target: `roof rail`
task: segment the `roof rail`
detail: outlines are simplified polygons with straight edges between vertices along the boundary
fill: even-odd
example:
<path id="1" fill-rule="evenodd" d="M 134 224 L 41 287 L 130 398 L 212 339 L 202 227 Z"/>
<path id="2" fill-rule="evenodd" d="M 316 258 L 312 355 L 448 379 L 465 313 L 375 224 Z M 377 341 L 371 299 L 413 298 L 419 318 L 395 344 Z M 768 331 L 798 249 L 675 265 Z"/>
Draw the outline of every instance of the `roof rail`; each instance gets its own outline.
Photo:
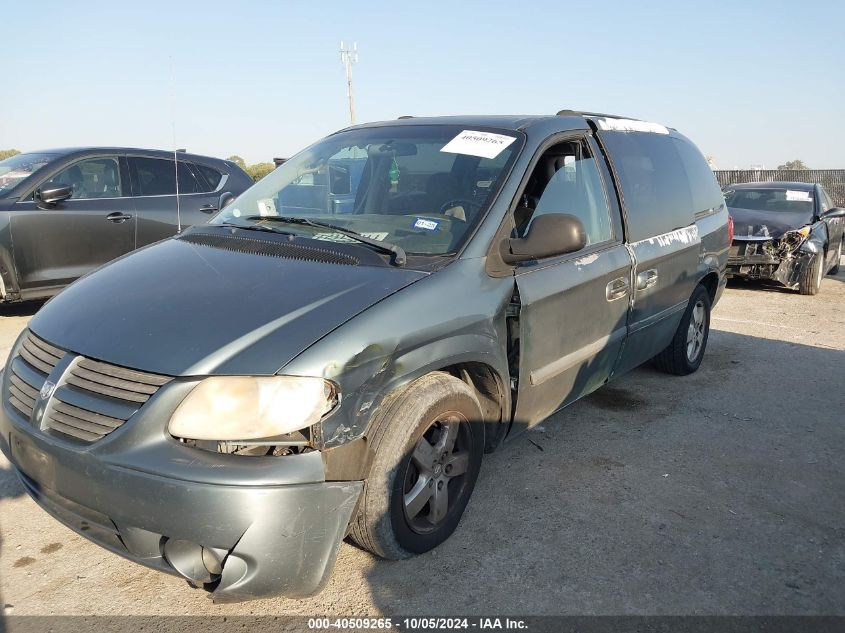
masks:
<path id="1" fill-rule="evenodd" d="M 630 117 L 619 115 L 600 113 L 595 112 L 577 111 L 569 109 L 562 109 L 555 114 L 558 116 L 581 116 L 598 117 L 618 119 L 637 120 Z"/>
<path id="2" fill-rule="evenodd" d="M 413 115 L 404 115 L 397 117 L 397 120 L 401 120 L 414 118 Z"/>

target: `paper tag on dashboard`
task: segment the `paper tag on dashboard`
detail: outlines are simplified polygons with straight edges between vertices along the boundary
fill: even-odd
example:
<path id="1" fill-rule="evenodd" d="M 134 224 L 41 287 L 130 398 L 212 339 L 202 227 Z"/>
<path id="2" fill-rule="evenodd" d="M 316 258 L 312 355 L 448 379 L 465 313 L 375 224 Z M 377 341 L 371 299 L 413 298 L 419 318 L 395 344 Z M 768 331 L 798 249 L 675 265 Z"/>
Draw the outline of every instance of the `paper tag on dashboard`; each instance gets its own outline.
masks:
<path id="1" fill-rule="evenodd" d="M 811 201 L 810 192 L 806 191 L 786 190 L 786 200 L 791 201 Z"/>
<path id="2" fill-rule="evenodd" d="M 443 147 L 440 151 L 444 152 L 476 156 L 492 159 L 499 155 L 502 151 L 515 141 L 515 137 L 499 134 L 469 130 L 464 130 Z"/>

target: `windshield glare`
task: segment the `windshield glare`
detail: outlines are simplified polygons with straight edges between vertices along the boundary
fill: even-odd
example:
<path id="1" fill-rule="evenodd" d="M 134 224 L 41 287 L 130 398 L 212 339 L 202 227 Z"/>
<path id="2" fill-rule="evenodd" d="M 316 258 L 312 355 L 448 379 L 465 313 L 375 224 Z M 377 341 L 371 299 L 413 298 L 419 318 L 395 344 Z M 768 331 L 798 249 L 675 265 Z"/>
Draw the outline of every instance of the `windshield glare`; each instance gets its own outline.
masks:
<path id="1" fill-rule="evenodd" d="M 4 160 L 0 161 L 0 196 L 10 190 L 21 181 L 37 171 L 43 167 L 53 159 L 56 155 L 45 153 L 27 153 L 23 154 L 18 154 Z"/>
<path id="2" fill-rule="evenodd" d="M 355 243 L 353 238 L 331 229 L 262 219 L 267 216 L 307 218 L 352 230 L 368 237 L 398 245 L 410 254 L 435 255 L 455 252 L 483 216 L 496 194 L 521 143 L 520 135 L 511 131 L 477 132 L 470 136 L 462 126 L 425 125 L 358 129 L 330 136 L 298 154 L 248 190 L 212 220 L 212 224 L 272 224 L 273 228 L 319 240 Z"/>
<path id="3" fill-rule="evenodd" d="M 765 188 L 759 189 L 739 189 L 732 191 L 726 191 L 725 197 L 728 207 L 762 211 L 803 213 L 812 214 L 814 198 L 812 191 L 800 190 Z"/>

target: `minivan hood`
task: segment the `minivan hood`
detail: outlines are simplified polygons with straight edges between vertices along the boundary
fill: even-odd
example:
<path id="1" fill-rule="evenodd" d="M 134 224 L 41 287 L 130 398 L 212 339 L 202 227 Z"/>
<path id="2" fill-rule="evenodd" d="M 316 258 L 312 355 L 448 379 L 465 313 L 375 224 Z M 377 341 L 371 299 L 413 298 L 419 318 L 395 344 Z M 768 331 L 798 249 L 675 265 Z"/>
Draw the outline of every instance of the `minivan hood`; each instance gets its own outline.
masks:
<path id="1" fill-rule="evenodd" d="M 800 228 L 812 222 L 812 214 L 799 212 L 763 211 L 730 207 L 729 212 L 734 222 L 734 239 L 741 239 L 751 237 L 761 237 L 780 238 L 785 232 Z"/>
<path id="2" fill-rule="evenodd" d="M 172 238 L 127 255 L 77 281 L 52 299 L 29 321 L 32 331 L 50 343 L 88 357 L 139 370 L 177 376 L 221 374 L 272 375 L 317 340 L 378 301 L 425 276 L 422 272 L 388 267 L 338 264 L 232 251 Z"/>

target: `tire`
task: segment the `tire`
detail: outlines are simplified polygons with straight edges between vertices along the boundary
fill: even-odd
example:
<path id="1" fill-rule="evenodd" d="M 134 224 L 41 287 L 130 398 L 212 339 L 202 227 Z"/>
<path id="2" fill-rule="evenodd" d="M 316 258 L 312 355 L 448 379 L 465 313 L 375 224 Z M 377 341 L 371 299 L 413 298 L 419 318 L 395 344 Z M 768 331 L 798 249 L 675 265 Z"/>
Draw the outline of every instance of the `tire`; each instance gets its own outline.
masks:
<path id="1" fill-rule="evenodd" d="M 815 255 L 811 264 L 805 267 L 800 276 L 799 281 L 799 291 L 801 295 L 816 295 L 820 289 L 821 281 L 824 276 L 824 264 L 825 256 L 823 252 Z"/>
<path id="2" fill-rule="evenodd" d="M 357 514 L 351 523 L 350 536 L 360 546 L 383 558 L 402 559 L 431 550 L 447 539 L 455 530 L 472 493 L 480 468 L 484 447 L 484 428 L 482 412 L 474 391 L 465 383 L 445 373 L 435 372 L 424 376 L 385 401 L 372 421 L 368 437 L 374 452 L 373 464 L 362 495 Z"/>
<path id="3" fill-rule="evenodd" d="M 698 285 L 692 295 L 676 332 L 670 344 L 654 358 L 655 365 L 661 371 L 675 375 L 687 375 L 696 371 L 702 362 L 709 334 L 711 303 L 709 292 L 702 285 Z"/>
<path id="4" fill-rule="evenodd" d="M 835 275 L 839 273 L 840 269 L 840 262 L 842 255 L 843 246 L 843 242 L 840 241 L 836 254 L 834 266 L 830 269 L 829 274 Z"/>

